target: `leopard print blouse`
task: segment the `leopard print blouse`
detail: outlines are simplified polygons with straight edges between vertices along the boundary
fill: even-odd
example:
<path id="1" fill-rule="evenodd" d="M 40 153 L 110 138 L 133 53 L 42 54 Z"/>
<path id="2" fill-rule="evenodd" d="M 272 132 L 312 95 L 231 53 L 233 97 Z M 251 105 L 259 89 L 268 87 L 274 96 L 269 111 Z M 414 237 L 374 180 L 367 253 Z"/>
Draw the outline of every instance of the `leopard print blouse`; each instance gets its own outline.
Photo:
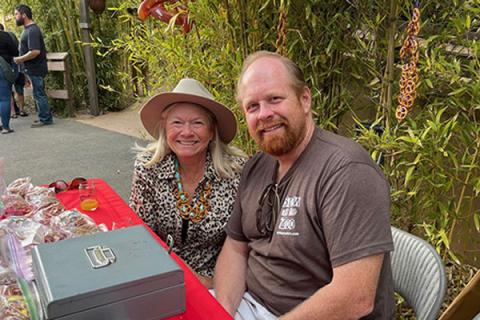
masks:
<path id="1" fill-rule="evenodd" d="M 204 176 L 196 189 L 192 206 L 194 207 L 207 180 L 211 181 L 212 187 L 210 198 L 210 209 L 207 215 L 202 221 L 195 223 L 189 221 L 185 243 L 182 243 L 182 220 L 176 207 L 174 192 L 176 187 L 175 172 L 175 157 L 173 153 L 168 155 L 160 162 L 148 168 L 144 166 L 151 158 L 151 154 L 144 153 L 138 155 L 135 162 L 130 201 L 130 206 L 145 223 L 164 241 L 168 234 L 172 235 L 174 242 L 173 251 L 178 255 L 196 272 L 203 276 L 213 277 L 216 260 L 226 236 L 224 228 L 232 213 L 240 178 L 240 171 L 231 179 L 225 179 L 218 175 L 214 168 L 210 153 L 207 153 Z M 233 160 L 243 166 L 246 160 L 240 157 L 234 157 Z"/>

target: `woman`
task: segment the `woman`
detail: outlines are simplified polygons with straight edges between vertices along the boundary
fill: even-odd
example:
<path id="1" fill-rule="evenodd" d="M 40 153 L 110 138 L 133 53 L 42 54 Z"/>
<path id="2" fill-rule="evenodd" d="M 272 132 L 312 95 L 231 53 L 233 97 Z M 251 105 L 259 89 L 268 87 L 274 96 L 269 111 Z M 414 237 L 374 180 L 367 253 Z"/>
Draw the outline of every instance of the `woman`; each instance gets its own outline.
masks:
<path id="1" fill-rule="evenodd" d="M 151 98 L 142 109 L 140 115 L 144 127 L 157 141 L 138 153 L 135 163 L 130 202 L 131 208 L 165 241 L 168 234 L 174 238 L 173 250 L 181 257 L 207 288 L 213 288 L 213 276 L 215 263 L 225 238 L 224 228 L 232 212 L 240 177 L 240 173 L 246 159 L 240 150 L 227 145 L 236 135 L 236 121 L 232 112 L 223 105 L 215 101 L 210 93 L 195 79 L 182 79 L 172 92 L 162 93 Z"/>
<path id="2" fill-rule="evenodd" d="M 3 134 L 7 134 L 14 131 L 10 128 L 10 103 L 13 79 L 11 79 L 13 69 L 12 66 L 14 56 L 18 56 L 18 49 L 15 45 L 10 35 L 4 31 L 0 31 L 0 100 L 0 104 L 1 132 Z"/>

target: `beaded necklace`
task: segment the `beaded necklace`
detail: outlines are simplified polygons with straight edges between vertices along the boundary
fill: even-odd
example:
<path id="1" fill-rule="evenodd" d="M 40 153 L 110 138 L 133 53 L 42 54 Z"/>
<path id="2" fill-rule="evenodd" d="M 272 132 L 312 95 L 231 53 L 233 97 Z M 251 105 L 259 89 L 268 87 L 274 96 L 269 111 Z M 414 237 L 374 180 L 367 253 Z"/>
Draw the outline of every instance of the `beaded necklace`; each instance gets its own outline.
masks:
<path id="1" fill-rule="evenodd" d="M 174 193 L 176 200 L 176 206 L 179 211 L 181 217 L 185 220 L 189 220 L 195 223 L 199 222 L 207 215 L 210 208 L 209 198 L 211 193 L 211 184 L 209 180 L 203 185 L 203 189 L 200 193 L 200 196 L 198 201 L 194 207 L 192 207 L 189 200 L 188 193 L 183 190 L 183 186 L 181 182 L 181 176 L 180 176 L 178 160 L 175 160 L 175 176 L 177 184 Z"/>

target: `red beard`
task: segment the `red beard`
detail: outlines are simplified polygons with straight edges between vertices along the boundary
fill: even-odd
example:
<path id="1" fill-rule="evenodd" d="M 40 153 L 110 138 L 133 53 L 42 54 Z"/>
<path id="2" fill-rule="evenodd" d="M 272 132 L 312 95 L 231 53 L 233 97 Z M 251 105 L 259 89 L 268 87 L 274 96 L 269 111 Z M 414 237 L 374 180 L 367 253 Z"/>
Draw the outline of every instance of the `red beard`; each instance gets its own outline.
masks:
<path id="1" fill-rule="evenodd" d="M 262 151 L 274 156 L 281 156 L 286 154 L 295 148 L 301 141 L 305 131 L 305 121 L 301 121 L 304 119 L 295 119 L 291 124 L 287 119 L 283 118 L 276 121 L 271 121 L 259 122 L 259 124 L 253 135 L 254 139 Z M 266 134 L 263 132 L 264 128 L 271 128 L 280 124 L 283 127 L 276 129 L 280 132 L 273 134 Z"/>

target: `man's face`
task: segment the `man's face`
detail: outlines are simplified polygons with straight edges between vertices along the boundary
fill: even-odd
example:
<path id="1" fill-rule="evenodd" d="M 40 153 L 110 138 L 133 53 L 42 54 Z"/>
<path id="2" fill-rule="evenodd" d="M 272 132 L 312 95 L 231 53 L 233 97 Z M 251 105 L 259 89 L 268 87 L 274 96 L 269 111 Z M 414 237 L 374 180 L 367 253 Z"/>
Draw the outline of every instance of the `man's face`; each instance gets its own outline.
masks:
<path id="1" fill-rule="evenodd" d="M 14 17 L 15 17 L 15 21 L 17 26 L 21 26 L 24 25 L 25 16 L 26 15 L 19 12 L 20 11 L 15 10 Z"/>
<path id="2" fill-rule="evenodd" d="M 293 88 L 286 69 L 278 59 L 264 57 L 255 61 L 245 72 L 239 87 L 239 99 L 246 118 L 249 133 L 263 151 L 274 156 L 281 156 L 287 154 L 300 144 L 306 133 L 306 123 L 309 116 L 310 106 L 310 91 L 306 87 L 299 96 Z"/>

